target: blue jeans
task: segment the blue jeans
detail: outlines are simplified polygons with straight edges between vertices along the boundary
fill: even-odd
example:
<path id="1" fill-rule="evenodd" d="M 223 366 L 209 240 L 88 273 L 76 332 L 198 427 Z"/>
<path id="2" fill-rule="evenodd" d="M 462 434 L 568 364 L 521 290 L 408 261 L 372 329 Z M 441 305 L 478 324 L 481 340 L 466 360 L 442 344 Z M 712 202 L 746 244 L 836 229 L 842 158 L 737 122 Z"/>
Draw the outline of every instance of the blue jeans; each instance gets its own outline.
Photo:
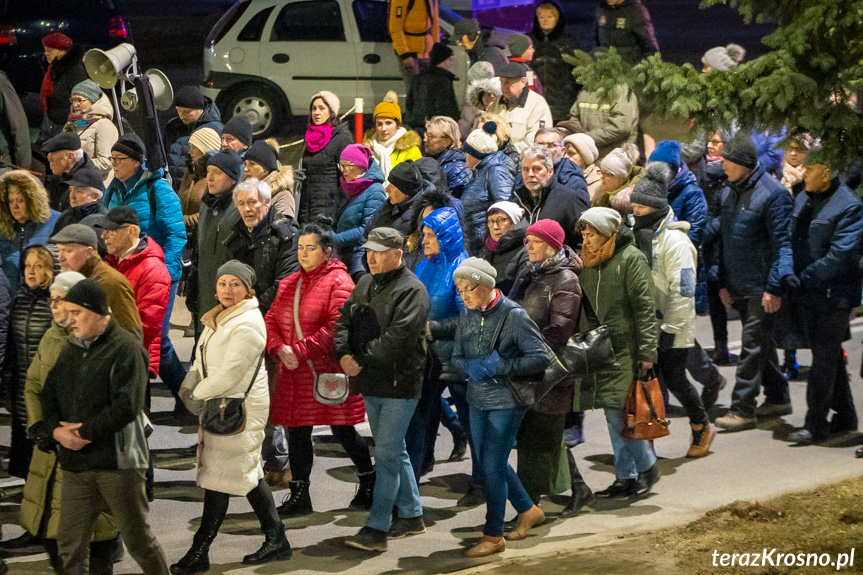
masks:
<path id="1" fill-rule="evenodd" d="M 482 534 L 492 537 L 503 537 L 507 499 L 511 502 L 516 511 L 520 514 L 530 509 L 534 503 L 522 485 L 516 473 L 508 462 L 509 455 L 513 447 L 516 435 L 525 412 L 523 409 L 506 409 L 486 411 L 470 407 L 470 428 L 475 448 L 474 457 L 479 460 L 485 479 L 487 508 L 485 525 Z"/>
<path id="2" fill-rule="evenodd" d="M 179 359 L 169 338 L 170 323 L 174 302 L 177 294 L 179 281 L 174 281 L 171 284 L 168 302 L 161 332 L 160 362 L 159 371 L 159 375 L 174 397 L 178 399 L 178 392 L 183 381 L 186 375 L 186 372 Z"/>
<path id="3" fill-rule="evenodd" d="M 375 444 L 375 466 L 376 474 L 372 509 L 365 526 L 382 531 L 389 531 L 391 525 L 393 506 L 397 506 L 400 519 L 422 516 L 422 508 L 417 485 L 405 445 L 405 435 L 417 405 L 418 399 L 395 399 L 364 396 L 365 407 Z"/>
<path id="4" fill-rule="evenodd" d="M 482 489 L 484 486 L 484 480 L 482 470 L 477 456 L 473 438 L 470 428 L 470 409 L 466 398 L 467 388 L 466 383 L 450 383 L 449 387 L 461 428 L 466 434 L 468 439 L 471 456 L 471 475 L 470 482 L 473 487 Z"/>
<path id="5" fill-rule="evenodd" d="M 648 441 L 644 440 L 634 440 L 621 437 L 620 433 L 623 428 L 624 420 L 624 414 L 622 410 L 616 410 L 605 408 L 604 411 L 608 429 L 614 452 L 614 459 L 615 475 L 617 479 L 636 479 L 639 472 L 648 471 L 656 462 L 656 457 L 652 450 Z"/>

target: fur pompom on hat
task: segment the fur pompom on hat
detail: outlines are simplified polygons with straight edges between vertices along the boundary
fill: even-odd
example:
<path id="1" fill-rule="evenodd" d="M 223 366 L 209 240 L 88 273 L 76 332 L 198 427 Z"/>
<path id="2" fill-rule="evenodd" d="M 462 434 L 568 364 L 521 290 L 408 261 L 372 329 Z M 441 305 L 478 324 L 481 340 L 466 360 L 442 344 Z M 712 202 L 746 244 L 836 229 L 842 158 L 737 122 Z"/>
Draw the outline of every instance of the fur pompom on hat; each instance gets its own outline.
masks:
<path id="1" fill-rule="evenodd" d="M 724 47 L 714 47 L 707 51 L 702 58 L 702 63 L 711 66 L 712 69 L 718 71 L 727 71 L 735 69 L 743 60 L 747 51 L 742 46 L 732 43 Z"/>
<path id="2" fill-rule="evenodd" d="M 498 145 L 496 136 L 497 128 L 497 124 L 492 121 L 488 121 L 483 124 L 481 128 L 473 130 L 464 141 L 463 148 L 464 152 L 479 160 L 481 160 L 490 155 L 498 151 Z"/>
<path id="3" fill-rule="evenodd" d="M 668 192 L 667 182 L 671 175 L 671 171 L 667 163 L 663 161 L 653 161 L 647 164 L 644 175 L 635 185 L 630 197 L 630 203 L 661 209 L 668 206 L 667 196 Z"/>
<path id="4" fill-rule="evenodd" d="M 400 106 L 398 104 L 398 96 L 396 92 L 390 89 L 385 96 L 382 102 L 375 107 L 373 116 L 374 120 L 381 118 L 390 118 L 395 119 L 398 123 L 402 123 L 402 115 Z"/>

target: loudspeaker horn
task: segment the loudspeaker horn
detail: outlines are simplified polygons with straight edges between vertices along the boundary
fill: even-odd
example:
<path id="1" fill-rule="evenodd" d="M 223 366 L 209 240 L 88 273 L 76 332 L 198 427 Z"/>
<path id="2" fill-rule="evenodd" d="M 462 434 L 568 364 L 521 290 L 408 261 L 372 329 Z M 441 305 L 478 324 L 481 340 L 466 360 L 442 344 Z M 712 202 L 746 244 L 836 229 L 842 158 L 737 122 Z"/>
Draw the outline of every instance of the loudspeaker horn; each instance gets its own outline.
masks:
<path id="1" fill-rule="evenodd" d="M 95 48 L 87 51 L 84 57 L 84 63 L 88 76 L 102 88 L 109 89 L 115 86 L 121 75 L 136 61 L 136 50 L 132 44 L 124 43 L 106 51 Z"/>
<path id="2" fill-rule="evenodd" d="M 157 110 L 166 111 L 172 106 L 174 96 L 172 86 L 166 75 L 161 71 L 157 69 L 149 69 L 145 73 L 149 80 L 154 94 L 154 100 Z M 133 88 L 123 93 L 121 100 L 121 106 L 128 111 L 133 111 L 137 108 L 138 100 L 136 89 Z"/>

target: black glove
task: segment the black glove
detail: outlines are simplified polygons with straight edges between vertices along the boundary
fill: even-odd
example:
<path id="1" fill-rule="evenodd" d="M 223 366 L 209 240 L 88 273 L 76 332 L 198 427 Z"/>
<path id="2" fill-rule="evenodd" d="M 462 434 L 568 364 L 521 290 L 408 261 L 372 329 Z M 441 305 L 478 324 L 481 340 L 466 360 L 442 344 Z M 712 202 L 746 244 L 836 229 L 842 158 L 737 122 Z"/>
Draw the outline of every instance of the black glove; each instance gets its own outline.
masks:
<path id="1" fill-rule="evenodd" d="M 781 281 L 786 288 L 791 291 L 795 291 L 800 289 L 802 285 L 800 278 L 796 275 L 790 274 L 783 277 Z"/>
<path id="2" fill-rule="evenodd" d="M 54 440 L 52 432 L 48 428 L 44 421 L 40 421 L 31 426 L 28 430 L 28 435 L 30 439 L 38 448 L 44 452 L 49 453 L 56 450 L 56 441 Z"/>
<path id="3" fill-rule="evenodd" d="M 669 333 L 662 331 L 659 340 L 659 350 L 665 351 L 669 350 L 673 348 L 675 338 L 675 334 Z"/>

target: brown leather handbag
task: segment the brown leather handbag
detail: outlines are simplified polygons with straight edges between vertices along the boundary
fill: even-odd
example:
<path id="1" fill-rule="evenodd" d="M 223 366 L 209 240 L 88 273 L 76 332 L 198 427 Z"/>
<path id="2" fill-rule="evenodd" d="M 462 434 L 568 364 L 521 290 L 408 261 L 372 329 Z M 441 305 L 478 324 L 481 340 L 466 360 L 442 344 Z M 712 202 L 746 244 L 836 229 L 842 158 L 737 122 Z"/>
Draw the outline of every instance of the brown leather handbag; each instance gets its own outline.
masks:
<path id="1" fill-rule="evenodd" d="M 640 376 L 634 380 L 629 390 L 624 410 L 625 414 L 624 426 L 620 435 L 625 438 L 639 440 L 653 440 L 670 434 L 669 428 L 670 422 L 665 416 L 665 405 L 659 383 L 653 371 L 649 369 L 646 374 Z"/>

